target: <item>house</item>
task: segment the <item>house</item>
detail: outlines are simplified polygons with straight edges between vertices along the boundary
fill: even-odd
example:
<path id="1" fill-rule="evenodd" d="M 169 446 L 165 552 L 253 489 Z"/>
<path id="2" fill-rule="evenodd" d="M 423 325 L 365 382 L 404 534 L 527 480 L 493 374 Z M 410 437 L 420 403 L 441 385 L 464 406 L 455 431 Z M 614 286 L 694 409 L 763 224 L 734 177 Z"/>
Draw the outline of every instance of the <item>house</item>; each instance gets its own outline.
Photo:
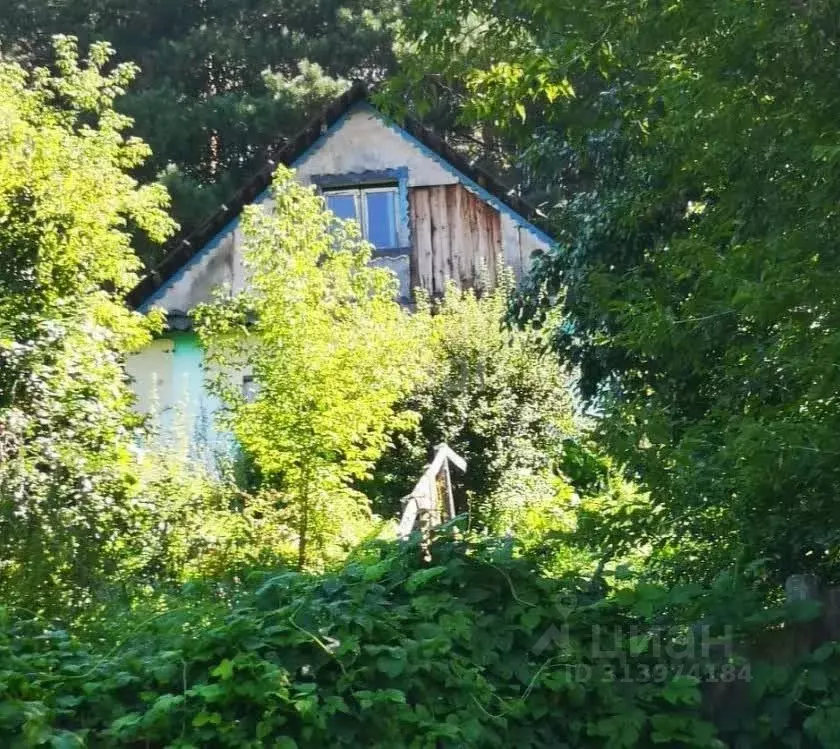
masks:
<path id="1" fill-rule="evenodd" d="M 142 411 L 159 413 L 165 425 L 179 406 L 186 424 L 200 433 L 212 434 L 212 414 L 217 406 L 205 390 L 201 347 L 190 329 L 189 312 L 199 303 L 208 300 L 215 287 L 228 284 L 233 294 L 245 286 L 239 216 L 245 205 L 266 203 L 272 174 L 278 162 L 294 167 L 300 180 L 321 190 L 330 209 L 340 217 L 358 219 L 364 236 L 375 246 L 373 262 L 392 269 L 399 278 L 401 300 L 409 302 L 413 289 L 420 287 L 437 296 L 451 278 L 464 287 L 476 285 L 482 273 L 492 284 L 503 261 L 519 278 L 527 270 L 533 251 L 549 247 L 553 240 L 536 225 L 534 211 L 490 174 L 469 164 L 439 137 L 414 121 L 398 125 L 379 112 L 369 101 L 365 87 L 358 83 L 335 101 L 292 142 L 276 153 L 230 202 L 190 235 L 176 240 L 158 267 L 131 292 L 128 302 L 143 312 L 156 305 L 167 310 L 169 332 L 127 363 Z"/>

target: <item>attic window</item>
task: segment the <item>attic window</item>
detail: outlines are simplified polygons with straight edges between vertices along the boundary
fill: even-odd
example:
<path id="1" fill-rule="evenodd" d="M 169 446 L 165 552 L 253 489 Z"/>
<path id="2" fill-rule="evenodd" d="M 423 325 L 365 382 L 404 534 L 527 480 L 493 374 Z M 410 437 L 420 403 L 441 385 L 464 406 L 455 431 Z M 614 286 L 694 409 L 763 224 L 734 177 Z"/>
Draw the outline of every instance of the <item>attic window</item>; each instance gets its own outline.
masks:
<path id="1" fill-rule="evenodd" d="M 340 219 L 356 219 L 361 227 L 363 237 L 380 251 L 398 248 L 397 221 L 397 212 L 398 190 L 396 186 L 378 186 L 376 187 L 348 188 L 325 191 L 324 194 L 328 208 Z"/>

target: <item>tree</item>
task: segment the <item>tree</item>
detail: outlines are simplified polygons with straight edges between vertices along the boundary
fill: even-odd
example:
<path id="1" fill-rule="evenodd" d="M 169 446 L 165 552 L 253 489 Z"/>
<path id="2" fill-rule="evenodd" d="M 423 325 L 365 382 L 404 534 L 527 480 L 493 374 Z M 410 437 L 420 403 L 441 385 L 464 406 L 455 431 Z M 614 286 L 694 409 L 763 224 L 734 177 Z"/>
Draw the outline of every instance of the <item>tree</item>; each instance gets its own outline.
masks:
<path id="1" fill-rule="evenodd" d="M 840 426 L 837 392 L 839 262 L 833 239 L 838 230 L 837 101 L 836 12 L 831 2 L 742 4 L 723 0 L 662 6 L 630 0 L 616 4 L 585 2 L 570 7 L 520 0 L 508 4 L 415 1 L 408 32 L 432 60 L 453 52 L 453 67 L 472 92 L 464 117 L 494 122 L 520 143 L 523 162 L 554 199 L 553 223 L 560 243 L 537 262 L 519 314 L 535 320 L 560 305 L 570 325 L 554 339 L 555 350 L 581 370 L 583 390 L 601 411 L 601 442 L 644 482 L 660 510 L 660 541 L 690 539 L 697 552 L 692 564 L 713 566 L 725 560 L 768 558 L 776 574 L 836 568 L 838 512 L 835 497 L 840 474 L 835 436 Z M 466 32 L 457 21 L 469 8 L 478 22 Z M 465 39 L 469 54 L 460 54 L 459 41 Z"/>
<path id="2" fill-rule="evenodd" d="M 473 290 L 460 291 L 452 283 L 432 319 L 428 345 L 433 358 L 432 374 L 405 399 L 404 408 L 420 415 L 419 423 L 393 437 L 394 446 L 381 458 L 367 491 L 377 495 L 391 513 L 397 512 L 396 499 L 407 495 L 422 472 L 432 446 L 445 442 L 466 459 L 469 468 L 464 476 L 454 476 L 458 487 L 459 511 L 467 511 L 467 497 L 476 522 L 485 527 L 503 529 L 512 508 L 536 499 L 537 494 L 557 505 L 556 492 L 549 479 L 563 451 L 563 440 L 577 436 L 580 427 L 575 417 L 569 381 L 554 358 L 544 351 L 543 334 L 530 328 L 512 329 L 504 323 L 513 287 L 512 277 L 505 275 L 498 286 L 478 297 Z"/>
<path id="3" fill-rule="evenodd" d="M 297 184 L 291 171 L 281 167 L 274 178 L 272 213 L 251 206 L 244 218 L 246 266 L 250 277 L 250 290 L 198 310 L 199 332 L 207 347 L 209 363 L 218 370 L 213 386 L 230 409 L 227 422 L 242 448 L 253 458 L 267 488 L 278 491 L 298 536 L 297 563 L 302 569 L 313 561 L 312 551 L 336 540 L 367 508 L 364 497 L 350 489 L 350 482 L 365 475 L 386 445 L 388 429 L 405 417 L 393 408 L 424 372 L 421 337 L 425 315 L 411 315 L 396 303 L 396 279 L 389 271 L 369 265 L 371 247 L 361 239 L 355 222 L 338 222 L 311 188 Z M 257 394 L 249 401 L 231 372 L 251 371 Z"/>
<path id="4" fill-rule="evenodd" d="M 140 508 L 132 492 L 133 430 L 137 425 L 122 364 L 123 353 L 147 340 L 153 322 L 125 309 L 121 298 L 136 282 L 140 263 L 130 247 L 129 222 L 161 241 L 173 228 L 165 210 L 169 199 L 161 186 L 142 186 L 126 173 L 148 157 L 147 145 L 124 134 L 131 121 L 114 111 L 114 102 L 136 71 L 125 64 L 104 72 L 113 51 L 105 44 L 91 46 L 88 60 L 80 65 L 75 39 L 61 37 L 55 42 L 57 76 L 40 67 L 29 74 L 17 64 L 0 62 L 0 272 L 0 586 L 5 602 L 50 611 L 84 606 L 104 579 L 118 568 L 122 545 L 128 543 Z"/>
<path id="5" fill-rule="evenodd" d="M 268 147 L 291 137 L 328 101 L 346 88 L 350 79 L 378 80 L 394 68 L 392 41 L 400 4 L 381 0 L 196 0 L 150 0 L 140 3 L 117 0 L 36 0 L 12 4 L 0 16 L 0 50 L 38 64 L 50 59 L 50 33 L 74 33 L 85 44 L 105 40 L 117 49 L 121 60 L 137 62 L 142 70 L 130 93 L 119 101 L 118 108 L 135 120 L 137 133 L 151 145 L 154 154 L 141 169 L 144 179 L 160 177 L 173 193 L 174 216 L 186 230 L 205 218 L 237 191 Z M 160 250 L 144 247 L 146 261 L 153 262 Z"/>

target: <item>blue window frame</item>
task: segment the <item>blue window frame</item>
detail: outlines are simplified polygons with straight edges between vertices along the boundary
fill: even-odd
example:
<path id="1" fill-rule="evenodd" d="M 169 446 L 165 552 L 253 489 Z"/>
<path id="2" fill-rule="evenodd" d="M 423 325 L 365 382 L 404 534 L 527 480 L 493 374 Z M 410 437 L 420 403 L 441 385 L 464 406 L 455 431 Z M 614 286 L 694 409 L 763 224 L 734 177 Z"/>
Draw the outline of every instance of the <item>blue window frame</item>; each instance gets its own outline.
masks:
<path id="1" fill-rule="evenodd" d="M 397 223 L 398 190 L 396 186 L 353 188 L 327 191 L 324 194 L 328 208 L 338 217 L 345 220 L 354 219 L 359 223 L 363 237 L 379 250 L 391 250 L 399 247 Z"/>

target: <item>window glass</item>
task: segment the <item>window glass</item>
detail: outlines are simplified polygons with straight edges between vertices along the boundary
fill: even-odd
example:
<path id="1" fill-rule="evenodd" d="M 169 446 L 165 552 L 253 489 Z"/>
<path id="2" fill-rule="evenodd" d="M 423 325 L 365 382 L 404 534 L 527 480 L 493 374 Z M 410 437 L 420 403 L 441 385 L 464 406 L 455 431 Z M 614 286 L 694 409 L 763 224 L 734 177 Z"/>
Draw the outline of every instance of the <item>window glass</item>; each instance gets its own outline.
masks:
<path id="1" fill-rule="evenodd" d="M 339 218 L 345 220 L 350 219 L 357 219 L 355 195 L 344 193 L 342 194 L 326 194 L 327 207 Z"/>
<path id="2" fill-rule="evenodd" d="M 256 399 L 258 391 L 258 384 L 254 379 L 252 375 L 244 375 L 242 382 L 242 394 L 246 402 L 253 403 Z"/>
<path id="3" fill-rule="evenodd" d="M 389 190 L 384 191 L 369 191 L 363 193 L 367 217 L 367 238 L 377 249 L 391 249 L 397 246 L 394 191 Z"/>

